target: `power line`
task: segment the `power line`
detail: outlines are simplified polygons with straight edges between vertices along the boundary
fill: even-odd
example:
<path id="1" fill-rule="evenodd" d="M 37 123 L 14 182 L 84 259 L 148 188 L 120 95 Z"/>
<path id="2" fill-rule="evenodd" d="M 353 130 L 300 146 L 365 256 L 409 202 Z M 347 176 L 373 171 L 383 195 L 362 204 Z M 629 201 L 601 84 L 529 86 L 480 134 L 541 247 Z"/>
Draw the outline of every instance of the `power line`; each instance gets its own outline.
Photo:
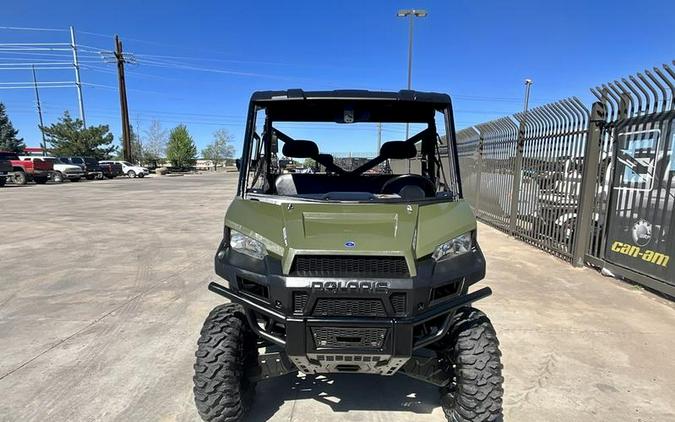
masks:
<path id="1" fill-rule="evenodd" d="M 0 67 L 19 66 L 45 65 L 72 65 L 72 63 L 70 62 L 26 62 L 22 63 L 0 63 Z"/>
<path id="2" fill-rule="evenodd" d="M 66 69 L 70 70 L 72 69 L 72 65 L 68 67 L 61 67 L 57 66 L 49 67 L 38 67 L 38 69 L 45 70 L 62 70 Z M 29 63 L 26 67 L 13 67 L 9 68 L 0 67 L 0 70 L 31 70 L 32 68 Z"/>
<path id="3" fill-rule="evenodd" d="M 11 89 L 33 89 L 33 85 L 27 85 L 25 86 L 0 86 L 0 89 L 8 90 Z M 40 88 L 71 88 L 75 86 L 74 83 L 72 83 L 68 85 L 39 85 Z"/>
<path id="4" fill-rule="evenodd" d="M 33 81 L 29 82 L 0 82 L 0 85 L 15 85 L 22 86 L 20 85 L 30 84 L 32 87 Z M 71 83 L 71 81 L 44 81 L 46 82 L 41 82 L 41 84 L 60 84 Z"/>
<path id="5" fill-rule="evenodd" d="M 50 57 L 54 57 L 63 58 L 69 54 L 67 53 L 44 53 L 29 51 L 0 51 L 0 54 L 5 54 L 10 53 L 21 56 L 29 56 Z M 11 58 L 3 57 L 2 56 L 3 61 Z M 27 59 L 24 57 L 20 59 Z M 18 58 L 20 57 L 15 57 Z"/>
<path id="6" fill-rule="evenodd" d="M 31 48 L 25 47 L 0 47 L 0 51 L 5 52 L 11 52 L 34 51 L 70 51 L 70 49 L 68 48 L 40 47 L 35 47 Z"/>
<path id="7" fill-rule="evenodd" d="M 0 46 L 7 47 L 28 47 L 35 46 L 39 47 L 48 46 L 69 46 L 69 44 L 65 43 L 0 43 Z"/>
<path id="8" fill-rule="evenodd" d="M 1 26 L 0 26 L 0 29 L 5 30 L 29 31 L 45 31 L 62 32 L 66 32 L 68 31 L 64 29 L 50 28 L 26 27 Z"/>
<path id="9" fill-rule="evenodd" d="M 136 56 L 141 57 L 145 57 L 153 59 L 173 59 L 182 60 L 205 61 L 218 62 L 231 63 L 264 65 L 283 66 L 287 66 L 300 65 L 295 63 L 282 63 L 278 62 L 256 61 L 245 60 L 229 59 L 216 58 L 206 57 L 184 56 L 162 55 L 151 54 L 145 53 L 135 53 Z"/>
<path id="10" fill-rule="evenodd" d="M 206 72 L 231 75 L 236 76 L 241 76 L 256 77 L 290 81 L 293 80 L 299 80 L 298 78 L 286 77 L 276 75 L 255 73 L 253 72 L 243 72 L 214 68 L 210 68 L 185 64 L 170 63 L 144 59 L 139 60 L 139 64 L 144 64 L 150 66 L 165 68 L 171 68 L 183 70 L 189 70 Z"/>

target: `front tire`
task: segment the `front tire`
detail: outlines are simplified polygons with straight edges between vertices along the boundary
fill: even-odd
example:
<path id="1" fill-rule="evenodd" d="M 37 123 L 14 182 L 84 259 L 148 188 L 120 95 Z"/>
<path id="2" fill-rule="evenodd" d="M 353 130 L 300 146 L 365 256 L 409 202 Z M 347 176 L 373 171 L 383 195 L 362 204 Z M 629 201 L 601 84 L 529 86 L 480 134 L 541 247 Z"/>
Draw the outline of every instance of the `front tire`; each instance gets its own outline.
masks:
<path id="1" fill-rule="evenodd" d="M 446 337 L 444 350 L 439 353 L 454 375 L 452 382 L 441 390 L 441 401 L 444 412 L 449 422 L 491 421 L 503 421 L 502 402 L 503 398 L 501 353 L 499 349 L 499 342 L 491 322 L 484 313 L 474 308 L 461 308 L 453 317 L 452 325 Z"/>
<path id="2" fill-rule="evenodd" d="M 23 171 L 18 171 L 16 172 L 15 172 L 13 180 L 16 185 L 26 185 L 28 181 L 28 179 L 26 175 Z"/>
<path id="3" fill-rule="evenodd" d="M 54 182 L 58 183 L 62 183 L 66 178 L 66 176 L 60 172 L 56 172 L 53 177 Z"/>
<path id="4" fill-rule="evenodd" d="M 197 409 L 203 420 L 209 422 L 241 422 L 253 401 L 256 384 L 248 378 L 248 372 L 257 366 L 258 353 L 256 337 L 249 327 L 242 307 L 236 304 L 228 303 L 214 308 L 205 321 L 200 335 L 196 357 L 193 393 Z"/>
<path id="5" fill-rule="evenodd" d="M 136 178 L 136 172 L 132 170 L 129 170 L 127 174 L 129 178 Z"/>

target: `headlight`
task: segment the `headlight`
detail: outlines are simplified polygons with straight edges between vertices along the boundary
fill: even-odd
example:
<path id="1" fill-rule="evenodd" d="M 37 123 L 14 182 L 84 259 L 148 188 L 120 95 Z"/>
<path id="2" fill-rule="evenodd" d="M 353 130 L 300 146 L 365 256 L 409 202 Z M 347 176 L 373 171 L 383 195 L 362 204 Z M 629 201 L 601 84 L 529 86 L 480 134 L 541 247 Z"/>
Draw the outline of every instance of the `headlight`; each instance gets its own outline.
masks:
<path id="1" fill-rule="evenodd" d="M 440 245 L 433 251 L 432 257 L 436 262 L 447 256 L 451 257 L 460 255 L 471 250 L 472 246 L 472 232 L 467 232 Z"/>
<path id="2" fill-rule="evenodd" d="M 237 252 L 250 256 L 257 259 L 263 259 L 267 253 L 265 246 L 260 242 L 239 232 L 234 230 L 230 230 L 230 247 Z"/>

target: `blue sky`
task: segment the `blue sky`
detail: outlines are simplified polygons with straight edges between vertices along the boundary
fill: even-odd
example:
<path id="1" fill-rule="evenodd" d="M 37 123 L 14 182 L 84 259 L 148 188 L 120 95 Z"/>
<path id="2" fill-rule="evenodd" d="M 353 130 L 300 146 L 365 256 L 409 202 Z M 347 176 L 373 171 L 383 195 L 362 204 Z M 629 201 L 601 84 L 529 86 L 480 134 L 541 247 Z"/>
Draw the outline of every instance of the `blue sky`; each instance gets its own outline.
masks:
<path id="1" fill-rule="evenodd" d="M 449 92 L 454 99 L 457 129 L 521 110 L 524 78 L 533 78 L 532 102 L 536 105 L 576 94 L 589 104 L 589 87 L 675 59 L 674 2 L 668 1 L 474 1 L 272 1 L 125 1 L 23 0 L 4 3 L 2 26 L 62 29 L 62 31 L 24 31 L 0 29 L 0 43 L 31 42 L 69 42 L 68 25 L 74 25 L 82 52 L 85 111 L 88 124 L 108 123 L 117 138 L 121 132 L 115 67 L 102 61 L 97 51 L 113 49 L 113 33 L 121 34 L 125 50 L 136 55 L 139 64 L 128 66 L 127 80 L 131 124 L 145 130 L 152 120 L 159 120 L 166 129 L 185 122 L 200 149 L 211 140 L 211 133 L 218 128 L 228 128 L 240 147 L 248 98 L 253 90 L 294 88 L 315 89 L 357 88 L 395 90 L 406 87 L 408 22 L 395 16 L 398 8 L 425 8 L 430 16 L 416 21 L 413 84 L 414 89 Z M 11 119 L 30 146 L 39 144 L 34 94 L 31 89 L 0 89 L 0 100 L 6 104 Z M 41 89 L 46 123 L 53 122 L 67 109 L 77 116 L 77 100 L 75 88 Z M 69 59 L 68 52 L 50 51 L 27 55 L 0 51 L 0 64 Z M 0 86 L 33 80 L 29 70 L 0 70 Z M 341 151 L 367 151 L 375 148 L 375 131 L 366 135 L 371 141 L 345 139 Z M 72 70 L 38 70 L 39 81 L 72 81 Z"/>

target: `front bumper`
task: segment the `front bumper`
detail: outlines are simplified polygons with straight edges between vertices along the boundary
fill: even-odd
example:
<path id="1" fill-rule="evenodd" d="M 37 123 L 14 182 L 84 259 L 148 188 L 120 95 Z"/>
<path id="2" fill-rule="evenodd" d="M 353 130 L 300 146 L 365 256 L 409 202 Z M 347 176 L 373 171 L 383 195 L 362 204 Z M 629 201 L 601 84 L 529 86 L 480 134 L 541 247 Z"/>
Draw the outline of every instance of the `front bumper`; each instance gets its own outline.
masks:
<path id="1" fill-rule="evenodd" d="M 468 286 L 483 278 L 485 265 L 483 256 L 479 248 L 464 255 L 438 263 L 428 259 L 417 262 L 417 275 L 413 277 L 390 279 L 363 279 L 289 276 L 281 274 L 280 263 L 271 257 L 258 261 L 221 246 L 216 257 L 216 273 L 229 282 L 229 288 L 217 283 L 210 283 L 208 289 L 244 306 L 251 327 L 261 338 L 283 347 L 290 360 L 304 373 L 356 372 L 389 375 L 396 373 L 410 358 L 415 350 L 431 345 L 444 337 L 449 328 L 454 310 L 490 295 L 491 291 L 488 287 L 467 294 Z M 349 286 L 387 286 L 383 288 L 328 289 L 316 287 L 319 283 Z M 369 304 L 379 303 L 375 312 Z M 439 290 L 448 293 L 439 298 Z M 365 314 L 356 311 L 366 309 Z"/>

